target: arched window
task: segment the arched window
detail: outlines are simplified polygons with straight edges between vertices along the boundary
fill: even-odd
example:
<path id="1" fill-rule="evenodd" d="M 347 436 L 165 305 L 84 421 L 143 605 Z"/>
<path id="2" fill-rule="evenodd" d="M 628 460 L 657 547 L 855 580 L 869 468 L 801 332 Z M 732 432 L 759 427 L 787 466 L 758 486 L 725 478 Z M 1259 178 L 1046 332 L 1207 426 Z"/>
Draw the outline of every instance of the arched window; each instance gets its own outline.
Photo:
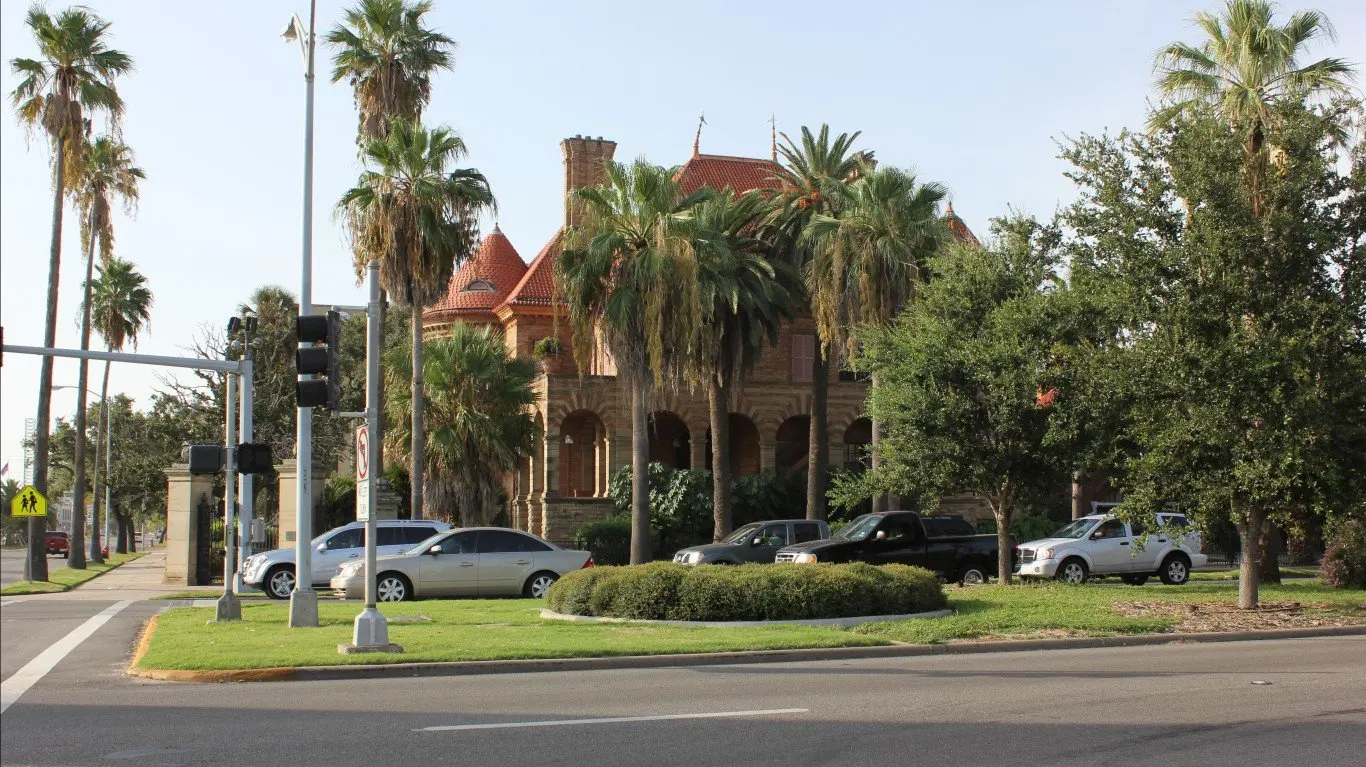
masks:
<path id="1" fill-rule="evenodd" d="M 483 279 L 477 279 L 472 281 L 464 288 L 464 292 L 495 292 L 496 288 L 490 281 Z"/>

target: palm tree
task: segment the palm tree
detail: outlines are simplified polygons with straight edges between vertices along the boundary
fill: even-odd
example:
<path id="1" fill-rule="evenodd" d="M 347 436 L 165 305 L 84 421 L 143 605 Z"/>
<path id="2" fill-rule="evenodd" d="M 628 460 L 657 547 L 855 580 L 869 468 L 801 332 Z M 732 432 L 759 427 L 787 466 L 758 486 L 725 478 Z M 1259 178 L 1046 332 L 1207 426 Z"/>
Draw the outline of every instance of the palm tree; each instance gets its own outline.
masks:
<path id="1" fill-rule="evenodd" d="M 114 196 L 122 198 L 125 211 L 132 214 L 138 198 L 138 183 L 145 178 L 144 172 L 133 164 L 133 154 L 125 144 L 109 136 L 101 136 L 87 146 L 75 195 L 81 215 L 82 244 L 86 251 L 87 260 L 82 307 L 81 349 L 88 349 L 91 329 L 91 295 L 95 253 L 97 245 L 106 264 L 112 257 L 114 238 L 111 213 Z M 86 467 L 84 439 L 76 442 L 74 493 L 74 504 L 83 509 Z M 86 390 L 88 375 L 88 362 L 82 359 L 79 363 L 76 426 L 77 433 L 85 434 Z M 102 561 L 98 524 L 92 524 L 90 558 L 95 561 Z M 101 500 L 98 491 L 98 482 L 94 482 L 94 517 L 97 522 Z M 79 548 L 77 541 L 81 531 L 73 530 L 72 549 Z M 98 474 L 99 442 L 97 438 L 96 474 Z"/>
<path id="2" fill-rule="evenodd" d="M 843 187 L 857 177 L 863 164 L 871 160 L 871 153 L 851 151 L 859 133 L 841 134 L 831 140 L 828 126 L 824 125 L 815 135 L 804 125 L 799 148 L 785 133 L 779 149 L 785 164 L 778 170 L 776 179 L 781 185 L 778 199 L 781 204 L 771 222 L 771 236 L 781 258 L 800 270 L 804 279 L 808 306 L 813 309 L 831 304 L 830 295 L 842 292 L 842 287 L 822 283 L 817 279 L 827 272 L 815 264 L 817 254 L 804 230 L 818 214 L 838 218 L 847 195 Z M 810 422 L 806 516 L 810 519 L 826 519 L 826 477 L 828 466 L 828 417 L 829 355 L 835 330 L 816 312 L 818 342 L 813 356 L 812 399 Z"/>
<path id="3" fill-rule="evenodd" d="M 813 252 L 809 275 L 810 283 L 821 288 L 811 292 L 812 309 L 823 339 L 840 350 L 845 359 L 852 359 L 857 353 L 855 330 L 864 325 L 885 326 L 914 295 L 916 284 L 924 277 L 923 265 L 944 240 L 946 233 L 938 214 L 938 205 L 947 195 L 947 190 L 935 182 L 920 184 L 912 173 L 893 168 L 878 170 L 866 164 L 859 171 L 857 180 L 838 189 L 844 193 L 839 217 L 821 213 L 813 216 L 802 236 Z M 874 421 L 872 428 L 872 468 L 877 469 L 880 423 Z M 881 510 L 883 497 L 873 498 L 873 511 Z"/>
<path id="4" fill-rule="evenodd" d="M 428 426 L 428 449 L 424 457 L 430 504 L 447 521 L 465 526 L 489 525 L 496 514 L 500 490 L 533 446 L 538 428 L 532 410 L 536 397 L 531 387 L 537 371 L 531 360 L 510 357 L 500 335 L 463 323 L 454 323 L 449 336 L 427 342 L 424 357 L 426 387 L 424 409 Z M 404 424 L 411 422 L 411 394 L 398 385 L 386 406 L 396 427 L 388 434 L 393 447 L 400 451 L 410 437 Z M 413 372 L 411 355 L 403 347 L 394 347 L 386 356 L 387 373 L 395 383 L 409 380 Z"/>
<path id="5" fill-rule="evenodd" d="M 88 290 L 95 329 L 104 340 L 108 351 L 121 351 L 129 342 L 136 349 L 139 336 L 148 327 L 153 297 L 146 285 L 146 278 L 139 273 L 131 262 L 111 257 L 98 267 L 99 273 Z M 96 454 L 96 481 L 94 489 L 94 516 L 92 520 L 92 559 L 99 544 L 99 513 L 101 496 L 98 481 L 99 452 Z M 110 362 L 106 361 L 103 378 L 99 419 L 104 429 L 109 430 L 108 394 Z M 120 522 L 117 553 L 128 553 L 125 515 L 119 515 Z M 97 452 L 104 441 L 97 431 Z M 112 508 L 104 510 L 106 514 L 114 513 Z"/>
<path id="6" fill-rule="evenodd" d="M 111 25 L 84 7 L 69 8 L 52 17 L 41 5 L 33 5 L 26 16 L 26 23 L 35 38 L 40 58 L 16 58 L 11 61 L 12 72 L 21 80 L 10 96 L 19 120 L 31 133 L 41 130 L 53 145 L 53 207 L 44 346 L 55 347 L 64 194 L 70 191 L 68 177 L 78 167 L 87 113 L 104 112 L 116 131 L 124 106 L 114 85 L 115 78 L 133 71 L 132 58 L 106 45 Z M 41 492 L 47 492 L 52 373 L 52 358 L 44 357 L 41 363 L 37 434 L 35 438 L 34 484 Z M 33 580 L 47 580 L 46 560 L 36 521 L 31 526 L 27 572 Z M 83 508 L 75 509 L 77 522 L 83 521 Z"/>
<path id="7" fill-rule="evenodd" d="M 1193 21 L 1207 36 L 1199 46 L 1176 41 L 1160 50 L 1156 59 L 1157 88 L 1169 105 L 1153 113 L 1149 127 L 1155 128 L 1200 104 L 1212 104 L 1223 119 L 1243 136 L 1247 178 L 1252 196 L 1253 215 L 1261 216 L 1261 191 L 1266 159 L 1263 152 L 1268 135 L 1276 129 L 1274 105 L 1279 102 L 1301 102 L 1310 98 L 1333 95 L 1350 95 L 1354 70 L 1346 60 L 1327 57 L 1301 67 L 1300 60 L 1306 48 L 1315 41 L 1336 36 L 1328 19 L 1316 10 L 1295 11 L 1286 23 L 1279 26 L 1274 18 L 1275 5 L 1267 0 L 1228 0 L 1221 17 L 1207 12 L 1197 13 Z M 1345 138 L 1342 127 L 1336 127 L 1339 138 Z"/>
<path id="8" fill-rule="evenodd" d="M 576 357 L 581 367 L 603 345 L 610 354 L 618 376 L 631 391 L 632 439 L 632 510 L 631 563 L 642 563 L 650 560 L 648 486 L 649 441 L 647 427 L 648 406 L 657 390 L 678 384 L 685 371 L 686 353 L 701 316 L 693 242 L 694 226 L 687 210 L 714 192 L 705 189 L 685 198 L 673 178 L 673 172 L 639 159 L 629 166 L 605 162 L 606 182 L 599 186 L 576 189 L 570 195 L 582 218 L 565 232 L 566 248 L 555 261 L 556 292 L 568 315 Z"/>
<path id="9" fill-rule="evenodd" d="M 345 11 L 346 24 L 336 26 L 326 37 L 326 42 L 335 49 L 332 82 L 350 81 L 359 115 L 358 141 L 384 137 L 393 118 L 400 117 L 416 124 L 431 96 L 431 78 L 436 71 L 453 68 L 453 53 L 458 45 L 451 38 L 423 27 L 423 18 L 433 5 L 428 1 L 410 3 L 405 0 L 362 0 L 357 6 Z"/>
<path id="10" fill-rule="evenodd" d="M 776 345 L 781 321 L 793 318 L 792 295 L 801 289 L 796 273 L 788 264 L 767 259 L 767 246 L 757 233 L 771 211 L 767 199 L 757 191 L 737 197 L 729 189 L 691 208 L 697 228 L 695 244 L 698 260 L 698 290 L 704 317 L 694 349 L 694 375 L 702 380 L 707 392 L 710 413 L 713 487 L 714 540 L 721 541 L 732 529 L 729 406 L 733 396 L 767 344 Z"/>
<path id="11" fill-rule="evenodd" d="M 469 258 L 478 242 L 478 214 L 496 209 L 496 202 L 485 177 L 476 170 L 450 167 L 468 153 L 462 139 L 447 127 L 429 129 L 396 117 L 386 137 L 366 141 L 362 156 L 372 169 L 362 173 L 357 185 L 343 195 L 335 210 L 345 217 L 355 251 L 379 262 L 381 284 L 400 305 L 411 307 L 412 354 L 411 407 L 411 509 L 414 520 L 422 518 L 424 450 L 422 309 L 443 295 L 455 267 Z"/>

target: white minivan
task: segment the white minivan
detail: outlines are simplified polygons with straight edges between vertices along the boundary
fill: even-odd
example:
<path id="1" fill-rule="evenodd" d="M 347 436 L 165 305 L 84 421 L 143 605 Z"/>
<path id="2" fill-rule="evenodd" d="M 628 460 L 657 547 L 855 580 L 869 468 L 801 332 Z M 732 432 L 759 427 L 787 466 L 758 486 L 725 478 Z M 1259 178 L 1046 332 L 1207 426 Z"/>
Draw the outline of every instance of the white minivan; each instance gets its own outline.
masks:
<path id="1" fill-rule="evenodd" d="M 1167 585 L 1181 585 L 1188 582 L 1192 568 L 1204 567 L 1208 557 L 1201 552 L 1200 535 L 1191 528 L 1185 516 L 1177 513 L 1158 513 L 1158 529 L 1146 534 L 1141 524 L 1126 522 L 1112 515 L 1093 515 L 1076 519 L 1047 538 L 1020 544 L 1018 548 L 1018 574 L 1026 578 L 1052 578 L 1079 585 L 1092 575 L 1119 575 L 1126 584 L 1141 585 L 1155 574 Z"/>
<path id="2" fill-rule="evenodd" d="M 364 523 L 358 521 L 333 529 L 312 539 L 311 583 L 315 586 L 326 586 L 346 562 L 364 557 Z M 242 564 L 243 582 L 248 586 L 262 590 L 268 596 L 275 599 L 288 599 L 295 585 L 295 550 L 292 546 L 249 556 Z M 452 529 L 449 524 L 432 520 L 378 520 L 377 552 L 379 556 L 398 555 L 435 535 Z"/>

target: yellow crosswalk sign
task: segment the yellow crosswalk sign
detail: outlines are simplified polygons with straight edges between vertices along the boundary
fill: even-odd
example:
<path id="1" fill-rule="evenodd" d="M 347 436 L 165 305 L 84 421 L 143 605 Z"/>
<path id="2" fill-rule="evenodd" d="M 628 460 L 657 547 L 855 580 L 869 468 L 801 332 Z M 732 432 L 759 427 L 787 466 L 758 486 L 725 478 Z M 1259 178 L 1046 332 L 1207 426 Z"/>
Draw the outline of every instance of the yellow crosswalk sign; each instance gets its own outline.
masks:
<path id="1" fill-rule="evenodd" d="M 43 517 L 47 515 L 47 499 L 31 486 L 26 486 L 13 499 L 11 505 L 11 512 L 13 517 Z"/>

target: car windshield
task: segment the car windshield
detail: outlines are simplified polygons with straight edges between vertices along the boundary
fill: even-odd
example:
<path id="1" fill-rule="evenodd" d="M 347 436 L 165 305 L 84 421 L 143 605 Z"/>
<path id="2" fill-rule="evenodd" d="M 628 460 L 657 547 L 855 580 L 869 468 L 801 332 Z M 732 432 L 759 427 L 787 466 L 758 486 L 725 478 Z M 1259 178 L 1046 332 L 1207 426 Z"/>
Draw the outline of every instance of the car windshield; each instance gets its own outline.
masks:
<path id="1" fill-rule="evenodd" d="M 725 539 L 725 542 L 731 544 L 742 544 L 759 529 L 761 523 L 752 523 L 737 530 L 730 536 Z"/>
<path id="2" fill-rule="evenodd" d="M 1067 525 L 1053 533 L 1050 537 L 1057 538 L 1063 538 L 1080 539 L 1084 537 L 1086 533 L 1100 518 L 1094 517 L 1085 517 L 1073 521 Z"/>
<path id="3" fill-rule="evenodd" d="M 834 537 L 854 541 L 860 541 L 867 537 L 880 521 L 880 517 L 872 515 L 864 515 L 857 518 L 838 532 Z"/>

